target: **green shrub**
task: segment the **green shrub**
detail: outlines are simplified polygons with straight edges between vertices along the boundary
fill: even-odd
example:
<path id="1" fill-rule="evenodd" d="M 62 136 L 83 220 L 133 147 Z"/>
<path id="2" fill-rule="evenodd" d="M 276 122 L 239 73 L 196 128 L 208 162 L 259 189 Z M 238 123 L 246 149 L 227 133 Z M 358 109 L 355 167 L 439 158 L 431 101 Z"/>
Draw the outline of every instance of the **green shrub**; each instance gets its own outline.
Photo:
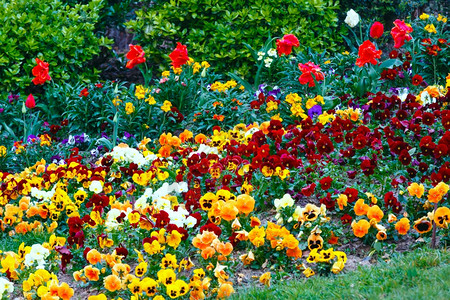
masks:
<path id="1" fill-rule="evenodd" d="M 242 75 L 247 75 L 253 63 L 249 63 L 251 55 L 248 49 L 243 46 L 244 42 L 256 49 L 260 48 L 269 36 L 281 36 L 288 33 L 295 34 L 299 39 L 301 46 L 305 48 L 310 47 L 316 50 L 326 48 L 332 50 L 339 48 L 338 44 L 341 40 L 340 33 L 344 28 L 339 28 L 337 15 L 338 1 L 330 0 L 296 0 L 292 1 L 272 0 L 233 1 L 215 0 L 185 0 L 183 1 L 158 1 L 151 5 L 143 5 L 142 9 L 136 11 L 136 19 L 126 23 L 127 27 L 136 33 L 136 40 L 146 50 L 147 56 L 153 62 L 159 64 L 167 62 L 167 56 L 175 46 L 176 42 L 187 44 L 191 55 L 198 60 L 209 60 L 216 69 L 223 71 L 239 70 Z"/>
<path id="2" fill-rule="evenodd" d="M 87 5 L 66 6 L 59 0 L 0 0 L 0 20 L 2 25 L 0 29 L 0 80 L 7 91 L 16 92 L 22 90 L 31 84 L 32 77 L 31 70 L 36 65 L 35 58 L 37 57 L 49 63 L 50 75 L 53 80 L 58 79 L 66 80 L 70 78 L 83 79 L 95 77 L 98 71 L 87 68 L 87 62 L 100 52 L 100 46 L 106 46 L 111 43 L 108 39 L 96 37 L 93 30 L 99 18 L 98 12 L 103 5 L 102 0 L 93 0 Z"/>

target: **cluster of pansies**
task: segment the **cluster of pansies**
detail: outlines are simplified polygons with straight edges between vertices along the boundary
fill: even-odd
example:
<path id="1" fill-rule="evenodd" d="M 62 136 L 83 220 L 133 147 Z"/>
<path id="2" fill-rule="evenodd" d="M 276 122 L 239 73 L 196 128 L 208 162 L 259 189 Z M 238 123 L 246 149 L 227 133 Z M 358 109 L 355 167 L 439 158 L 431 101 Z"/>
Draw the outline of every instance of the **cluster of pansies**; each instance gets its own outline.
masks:
<path id="1" fill-rule="evenodd" d="M 388 55 L 396 61 L 373 77 L 390 84 L 408 76 L 416 91 L 394 87 L 387 91 L 366 92 L 363 97 L 349 94 L 327 96 L 318 89 L 327 80 L 339 80 L 339 76 L 312 61 L 295 62 L 295 84 L 300 86 L 299 90 L 259 85 L 251 94 L 236 80 L 216 80 L 207 85 L 204 96 L 210 98 L 212 106 L 194 114 L 194 124 L 209 123 L 205 130 L 196 130 L 195 126 L 172 132 L 165 130 L 164 123 L 169 117 L 180 125 L 184 118 L 181 99 L 165 100 L 159 104 L 155 99 L 162 89 L 137 85 L 133 92 L 138 104 L 110 97 L 115 116 L 112 122 L 117 126 L 117 115 L 122 109 L 129 122 L 148 105 L 150 116 L 157 103 L 163 115 L 159 134 L 153 140 L 145 137 L 136 143 L 128 132 L 129 143 L 98 145 L 90 151 L 87 160 L 78 149 L 93 139 L 85 134 L 72 134 L 65 140 L 56 135 L 69 122 L 65 120 L 59 125 L 46 124 L 41 135 L 29 135 L 26 141 L 16 141 L 12 150 L 15 155 L 26 154 L 38 145 L 47 151 L 58 142 L 69 150 L 66 156 L 53 155 L 49 160 L 41 159 L 18 174 L 0 170 L 0 233 L 2 238 L 41 235 L 47 237 L 42 243 L 22 244 L 13 250 L 0 252 L 0 297 L 20 290 L 26 299 L 71 299 L 77 286 L 88 287 L 88 299 L 200 299 L 229 297 L 241 283 L 255 279 L 269 287 L 272 276 L 282 277 L 286 275 L 310 277 L 316 274 L 340 274 L 348 260 L 344 246 L 366 243 L 381 251 L 385 245 L 410 237 L 436 245 L 437 238 L 443 244 L 449 241 L 450 121 L 450 76 L 446 77 L 446 86 L 428 85 L 412 65 L 412 52 L 399 50 L 412 40 L 413 27 L 398 19 L 390 32 L 396 49 Z M 172 71 L 163 71 L 160 86 L 180 82 L 183 87 L 187 85 L 178 75 L 187 70 L 203 78 L 210 64 L 189 58 L 186 46 L 179 43 L 170 55 Z M 275 59 L 284 59 L 300 44 L 294 35 L 288 34 L 276 41 L 276 48 L 257 54 L 268 69 Z M 378 67 L 382 52 L 371 40 L 361 41 L 354 63 L 359 71 Z M 146 63 L 145 54 L 140 46 L 131 45 L 126 68 L 131 68 Z M 47 63 L 36 58 L 37 65 L 33 72 L 35 85 L 51 80 Z M 228 124 L 225 118 L 244 109 L 252 122 Z M 383 36 L 384 26 L 376 22 L 370 29 L 370 38 L 377 40 Z M 448 48 L 448 41 L 440 41 L 439 50 L 424 38 L 420 47 L 428 43 L 425 54 Z M 352 28 L 358 24 L 359 16 L 352 10 L 345 21 Z M 238 272 L 244 269 L 257 270 L 251 279 Z M 69 282 L 59 282 L 63 272 L 74 278 Z M 25 105 L 30 109 L 36 107 L 31 94 Z M 436 28 L 430 23 L 423 30 L 434 35 Z M 79 98 L 90 96 L 87 88 L 80 91 Z M 10 150 L 0 146 L 0 159 Z M 440 15 L 435 22 L 447 22 Z M 420 19 L 425 22 L 430 18 L 422 15 Z"/>

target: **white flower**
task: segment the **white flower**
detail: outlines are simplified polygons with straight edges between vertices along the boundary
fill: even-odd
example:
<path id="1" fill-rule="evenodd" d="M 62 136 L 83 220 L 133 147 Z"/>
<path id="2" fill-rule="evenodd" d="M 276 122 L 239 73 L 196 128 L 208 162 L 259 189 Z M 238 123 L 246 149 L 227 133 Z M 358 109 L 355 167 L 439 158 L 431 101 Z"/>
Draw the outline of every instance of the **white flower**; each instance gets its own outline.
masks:
<path id="1" fill-rule="evenodd" d="M 269 56 L 276 57 L 277 55 L 277 54 L 276 50 L 272 48 L 272 49 L 269 50 L 268 53 Z"/>
<path id="2" fill-rule="evenodd" d="M 263 52 L 259 52 L 257 53 L 258 55 L 258 61 L 262 60 L 265 55 L 265 53 Z"/>
<path id="3" fill-rule="evenodd" d="M 197 222 L 197 219 L 191 216 L 187 217 L 184 223 L 185 224 L 187 228 L 191 228 L 195 226 Z"/>
<path id="4" fill-rule="evenodd" d="M 8 279 L 1 277 L 0 278 L 0 300 L 2 297 L 4 292 L 7 291 L 9 294 L 13 292 L 14 291 L 14 287 L 13 283 L 11 283 Z"/>
<path id="5" fill-rule="evenodd" d="M 185 182 L 180 182 L 178 183 L 177 183 L 174 189 L 177 193 L 181 193 L 189 191 L 188 190 L 188 184 Z"/>
<path id="6" fill-rule="evenodd" d="M 347 15 L 344 21 L 344 22 L 352 28 L 356 26 L 359 23 L 360 19 L 359 14 L 357 13 L 352 9 L 350 9 L 347 13 Z"/>
<path id="7" fill-rule="evenodd" d="M 158 210 L 166 210 L 171 208 L 171 201 L 167 199 L 160 197 L 162 198 L 158 198 L 155 202 L 154 200 L 153 204 Z"/>
<path id="8" fill-rule="evenodd" d="M 24 262 L 25 266 L 31 266 L 35 263 L 37 263 L 37 269 L 43 269 L 45 264 L 45 258 L 47 258 L 50 254 L 49 250 L 44 247 L 40 244 L 33 244 L 31 248 L 30 253 L 26 254 Z"/>
<path id="9" fill-rule="evenodd" d="M 101 181 L 95 180 L 93 181 L 92 181 L 89 187 L 89 189 L 90 191 L 95 193 L 98 194 L 103 191 L 103 186 Z"/>
<path id="10" fill-rule="evenodd" d="M 184 215 L 178 211 L 170 211 L 168 212 L 170 220 L 170 224 L 173 224 L 179 227 L 183 227 L 186 219 Z"/>
<path id="11" fill-rule="evenodd" d="M 400 90 L 398 96 L 400 100 L 401 98 L 401 100 L 403 103 L 406 99 L 408 95 L 408 89 L 406 88 L 404 88 Z"/>
<path id="12" fill-rule="evenodd" d="M 121 224 L 120 225 L 117 221 L 117 217 L 119 217 L 122 212 L 122 211 L 116 208 L 112 208 L 108 213 L 106 218 L 105 225 L 108 231 L 110 231 L 115 228 L 120 226 Z"/>
<path id="13" fill-rule="evenodd" d="M 268 57 L 264 60 L 265 66 L 265 67 L 269 68 L 270 67 L 273 60 L 272 58 Z"/>
<path id="14" fill-rule="evenodd" d="M 274 201 L 274 205 L 275 205 L 277 211 L 288 206 L 290 207 L 294 205 L 294 200 L 289 194 L 285 194 L 281 199 L 277 199 Z"/>

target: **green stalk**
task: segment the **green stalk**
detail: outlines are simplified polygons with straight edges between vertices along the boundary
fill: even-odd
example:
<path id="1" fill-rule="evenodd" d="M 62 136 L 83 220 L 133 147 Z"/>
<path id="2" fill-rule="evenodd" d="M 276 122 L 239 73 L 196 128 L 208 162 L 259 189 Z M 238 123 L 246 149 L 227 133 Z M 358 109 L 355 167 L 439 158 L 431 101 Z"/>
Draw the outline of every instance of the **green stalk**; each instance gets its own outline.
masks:
<path id="1" fill-rule="evenodd" d="M 119 116 L 117 112 L 116 113 L 113 120 L 114 124 L 113 133 L 113 139 L 112 144 L 113 142 L 113 147 L 117 146 L 116 145 L 117 139 L 118 128 L 118 124 Z"/>

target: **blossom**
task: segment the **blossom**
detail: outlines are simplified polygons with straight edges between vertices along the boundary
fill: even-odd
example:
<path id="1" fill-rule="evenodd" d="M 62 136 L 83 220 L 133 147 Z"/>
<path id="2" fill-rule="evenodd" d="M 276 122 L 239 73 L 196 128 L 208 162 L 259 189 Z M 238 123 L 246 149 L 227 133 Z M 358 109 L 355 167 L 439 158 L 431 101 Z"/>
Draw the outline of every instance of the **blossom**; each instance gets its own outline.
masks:
<path id="1" fill-rule="evenodd" d="M 404 235 L 406 235 L 410 228 L 410 223 L 408 219 L 404 217 L 405 218 L 400 219 L 395 225 L 395 229 L 397 230 L 399 234 Z"/>
<path id="2" fill-rule="evenodd" d="M 131 114 L 135 111 L 135 107 L 134 107 L 133 103 L 129 102 L 126 102 L 125 107 L 125 111 L 127 115 Z"/>
<path id="3" fill-rule="evenodd" d="M 398 19 L 394 21 L 395 28 L 394 26 L 391 30 L 391 34 L 393 38 L 395 43 L 394 46 L 395 48 L 399 48 L 403 46 L 405 42 L 405 40 L 408 41 L 412 39 L 413 38 L 409 35 L 413 30 L 413 28 L 409 25 L 405 23 L 405 22 Z"/>
<path id="4" fill-rule="evenodd" d="M 427 24 L 424 28 L 424 30 L 428 31 L 427 32 L 436 34 L 437 32 L 435 27 L 434 24 Z"/>
<path id="5" fill-rule="evenodd" d="M 126 68 L 131 69 L 135 67 L 136 65 L 144 63 L 146 61 L 145 54 L 141 46 L 137 45 L 133 45 L 131 44 L 129 45 L 130 49 L 126 56 L 127 59 L 129 60 L 126 65 Z"/>
<path id="6" fill-rule="evenodd" d="M 381 37 L 383 35 L 384 31 L 384 25 L 381 23 L 377 21 L 373 23 L 370 29 L 370 36 L 375 39 L 377 39 Z"/>
<path id="7" fill-rule="evenodd" d="M 110 275 L 104 278 L 104 286 L 108 291 L 113 292 L 121 289 L 122 287 L 121 280 L 115 275 Z"/>
<path id="8" fill-rule="evenodd" d="M 183 65 L 187 63 L 189 60 L 188 54 L 187 47 L 178 42 L 176 47 L 169 56 L 172 62 L 172 65 L 174 69 L 179 68 Z"/>
<path id="9" fill-rule="evenodd" d="M 43 61 L 38 58 L 35 58 L 37 65 L 32 69 L 32 73 L 35 77 L 32 81 L 35 85 L 39 85 L 51 80 L 51 78 L 49 75 L 49 65 L 48 63 Z"/>
<path id="10" fill-rule="evenodd" d="M 370 227 L 370 223 L 366 220 L 364 219 L 362 219 L 357 222 L 353 221 L 351 225 L 352 228 L 355 236 L 362 238 L 363 237 L 367 234 Z"/>
<path id="11" fill-rule="evenodd" d="M 35 101 L 35 99 L 33 95 L 31 94 L 30 93 L 26 100 L 25 105 L 27 108 L 31 109 L 35 107 L 36 106 Z"/>
<path id="12" fill-rule="evenodd" d="M 422 184 L 419 185 L 419 184 L 415 182 L 408 186 L 407 190 L 408 190 L 410 195 L 412 196 L 416 196 L 417 198 L 421 198 L 424 193 L 424 185 Z"/>
<path id="13" fill-rule="evenodd" d="M 368 40 L 366 40 L 361 44 L 359 48 L 358 55 L 359 56 L 356 61 L 356 65 L 360 67 L 363 67 L 366 63 L 370 63 L 374 65 L 378 63 L 376 59 L 382 58 L 381 57 L 382 51 L 380 50 L 376 50 L 376 48 L 374 44 Z"/>
<path id="14" fill-rule="evenodd" d="M 308 84 L 309 87 L 314 87 L 315 85 L 314 78 L 316 81 L 320 81 L 324 79 L 324 75 L 321 71 L 321 68 L 317 65 L 316 65 L 312 62 L 308 62 L 304 64 L 300 63 L 298 65 L 299 68 L 302 73 L 299 78 L 299 82 L 303 85 Z"/>
<path id="15" fill-rule="evenodd" d="M 296 36 L 292 34 L 286 34 L 288 35 L 284 35 L 282 39 L 277 39 L 276 43 L 278 55 L 280 56 L 285 55 L 290 55 L 292 51 L 292 47 L 299 47 L 299 42 Z"/>
<path id="16" fill-rule="evenodd" d="M 344 22 L 352 28 L 356 26 L 359 22 L 360 21 L 360 17 L 358 13 L 357 13 L 352 9 L 350 9 L 347 13 L 346 17 L 344 21 Z"/>

